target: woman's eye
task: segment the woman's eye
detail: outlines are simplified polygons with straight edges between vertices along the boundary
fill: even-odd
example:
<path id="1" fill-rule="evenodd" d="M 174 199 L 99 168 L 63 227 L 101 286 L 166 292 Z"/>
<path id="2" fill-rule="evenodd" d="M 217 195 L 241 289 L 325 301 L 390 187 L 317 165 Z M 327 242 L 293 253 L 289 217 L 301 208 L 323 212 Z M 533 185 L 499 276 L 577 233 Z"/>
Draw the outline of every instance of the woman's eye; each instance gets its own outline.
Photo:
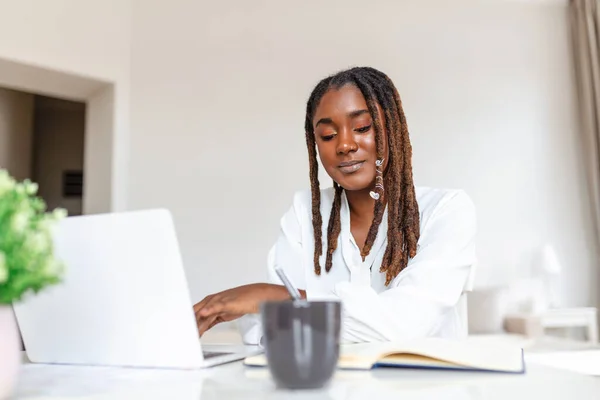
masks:
<path id="1" fill-rule="evenodd" d="M 329 133 L 325 133 L 320 136 L 322 141 L 329 141 L 333 139 L 335 137 L 336 133 L 337 132 L 327 132 Z"/>
<path id="2" fill-rule="evenodd" d="M 356 131 L 360 133 L 364 133 L 368 132 L 371 128 L 371 125 L 366 125 L 368 126 L 364 126 L 356 129 Z"/>

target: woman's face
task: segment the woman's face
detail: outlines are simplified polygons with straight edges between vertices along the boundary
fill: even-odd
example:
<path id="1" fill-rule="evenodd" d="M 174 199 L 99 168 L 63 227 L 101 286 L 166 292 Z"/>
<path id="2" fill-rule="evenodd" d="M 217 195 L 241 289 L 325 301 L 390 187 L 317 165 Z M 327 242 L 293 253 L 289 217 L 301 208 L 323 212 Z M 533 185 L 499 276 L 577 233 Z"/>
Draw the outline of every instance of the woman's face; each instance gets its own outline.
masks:
<path id="1" fill-rule="evenodd" d="M 375 162 L 377 158 L 375 136 L 375 128 L 365 100 L 360 90 L 355 85 L 346 85 L 338 89 L 330 89 L 322 98 L 315 112 L 313 123 L 316 144 L 321 162 L 330 177 L 347 191 L 355 191 L 370 190 L 374 185 L 376 173 Z M 381 107 L 377 103 L 377 109 L 379 120 L 384 128 L 383 137 L 384 171 L 387 166 L 389 156 L 384 116 Z"/>

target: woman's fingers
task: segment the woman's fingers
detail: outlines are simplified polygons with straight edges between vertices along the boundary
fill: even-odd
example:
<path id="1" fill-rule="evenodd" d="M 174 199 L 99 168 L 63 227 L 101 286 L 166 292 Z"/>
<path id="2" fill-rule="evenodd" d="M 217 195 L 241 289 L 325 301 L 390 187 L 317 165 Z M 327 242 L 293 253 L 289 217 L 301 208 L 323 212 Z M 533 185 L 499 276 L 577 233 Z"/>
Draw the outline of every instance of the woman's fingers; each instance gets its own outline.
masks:
<path id="1" fill-rule="evenodd" d="M 226 300 L 216 297 L 215 299 L 204 306 L 203 308 L 199 310 L 199 315 L 202 317 L 208 317 L 212 315 L 224 313 L 228 312 L 228 310 L 230 303 Z"/>
<path id="2" fill-rule="evenodd" d="M 206 297 L 194 306 L 194 310 L 199 332 L 202 334 L 213 326 L 221 322 L 230 321 L 249 313 L 256 312 L 259 301 L 269 294 L 265 292 L 265 285 L 259 284 L 241 286 L 214 294 Z"/>
<path id="3" fill-rule="evenodd" d="M 223 321 L 223 319 L 219 317 L 227 308 L 227 302 L 222 299 L 223 295 L 217 294 L 215 295 L 208 296 L 194 306 L 195 315 L 197 323 L 199 335 L 201 336 L 215 325 Z"/>
<path id="4" fill-rule="evenodd" d="M 208 296 L 200 302 L 194 305 L 194 310 L 197 316 L 204 317 L 208 317 L 211 315 L 220 313 L 227 312 L 230 305 L 231 301 L 228 296 L 220 293 L 214 295 Z"/>
<path id="5" fill-rule="evenodd" d="M 204 299 L 193 306 L 194 311 L 196 314 L 208 304 L 215 296 L 216 295 L 209 295 L 210 296 L 206 296 Z"/>
<path id="6" fill-rule="evenodd" d="M 212 329 L 214 326 L 220 323 L 224 322 L 224 319 L 220 317 L 217 317 L 210 325 L 207 329 L 208 330 Z"/>
<path id="7" fill-rule="evenodd" d="M 216 314 L 240 315 L 257 312 L 260 301 L 272 297 L 273 291 L 268 290 L 269 286 L 262 284 L 254 284 L 250 285 L 246 285 L 234 288 L 208 296 L 194 306 L 197 319 L 206 318 Z"/>
<path id="8" fill-rule="evenodd" d="M 194 306 L 194 310 L 196 321 L 199 327 L 201 321 L 203 318 L 200 313 L 203 309 L 204 311 L 204 307 L 199 307 L 201 306 L 198 305 Z M 198 304 L 200 304 L 199 302 Z"/>
<path id="9" fill-rule="evenodd" d="M 211 323 L 209 323 L 207 328 L 205 329 L 204 330 L 205 325 L 203 323 L 202 328 L 203 329 L 204 329 L 200 335 L 214 327 L 216 325 L 220 323 L 227 322 L 234 320 L 241 317 L 243 315 L 227 314 L 221 314 L 214 317 L 214 318 Z"/>
<path id="10" fill-rule="evenodd" d="M 194 307 L 198 329 L 200 336 L 215 325 L 221 322 L 237 318 L 231 315 L 231 319 L 223 316 L 229 313 L 227 313 L 229 303 L 219 295 L 213 295 L 199 303 Z"/>
<path id="11" fill-rule="evenodd" d="M 217 315 L 207 318 L 203 318 L 199 320 L 198 325 L 198 331 L 200 336 L 201 336 L 209 329 L 216 324 L 215 321 L 217 320 L 218 316 Z"/>

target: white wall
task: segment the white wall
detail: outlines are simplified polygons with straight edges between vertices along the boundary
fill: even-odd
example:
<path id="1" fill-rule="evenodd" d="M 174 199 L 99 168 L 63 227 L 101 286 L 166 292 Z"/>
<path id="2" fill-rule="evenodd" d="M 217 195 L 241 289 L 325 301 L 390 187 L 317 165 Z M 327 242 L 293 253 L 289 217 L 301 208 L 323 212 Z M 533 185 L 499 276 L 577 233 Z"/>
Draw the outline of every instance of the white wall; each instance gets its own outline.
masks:
<path id="1" fill-rule="evenodd" d="M 119 211 L 126 209 L 125 202 L 128 188 L 124 186 L 129 171 L 126 162 L 127 157 L 118 155 L 127 151 L 125 138 L 118 135 L 128 135 L 128 127 L 119 126 L 117 117 L 128 112 L 120 108 L 128 108 L 128 103 L 123 107 L 123 100 L 115 99 L 115 93 L 122 93 L 130 88 L 116 90 L 112 85 L 97 92 L 87 100 L 87 105 L 85 126 L 84 161 L 84 185 L 83 214 L 89 214 L 100 213 L 112 210 Z M 126 115 L 121 121 L 127 120 L 128 115 Z M 111 191 L 108 196 L 106 191 Z"/>
<path id="2" fill-rule="evenodd" d="M 131 14 L 131 2 L 127 0 L 105 0 L 101 1 L 59 0 L 47 1 L 25 0 L 0 0 L 0 81 L 3 85 L 22 80 L 19 89 L 28 84 L 38 88 L 42 87 L 64 93 L 81 93 L 97 85 L 98 81 L 105 83 L 110 91 L 114 90 L 113 131 L 107 134 L 114 134 L 114 139 L 98 138 L 101 145 L 94 147 L 95 151 L 87 161 L 106 186 L 97 190 L 111 193 L 108 201 L 100 203 L 98 198 L 92 199 L 90 206 L 91 212 L 110 209 L 119 210 L 126 207 L 129 120 L 129 93 Z M 42 82 L 36 81 L 35 66 L 53 71 L 57 81 L 79 86 L 75 89 L 58 87 L 47 79 Z M 104 144 L 109 144 L 114 156 L 107 160 Z M 5 74 L 12 76 L 9 82 L 4 82 Z M 24 69 L 21 64 L 31 65 L 31 69 Z M 41 92 L 42 94 L 55 95 L 59 93 Z"/>
<path id="3" fill-rule="evenodd" d="M 115 151 L 110 178 L 114 209 L 166 206 L 174 211 L 194 299 L 226 287 L 263 278 L 266 253 L 277 233 L 279 216 L 288 208 L 293 191 L 308 187 L 306 154 L 302 133 L 305 102 L 311 88 L 322 76 L 353 64 L 373 65 L 388 73 L 397 84 L 404 101 L 414 145 L 415 178 L 418 184 L 466 188 L 477 204 L 480 220 L 478 286 L 504 281 L 525 268 L 534 248 L 547 241 L 555 245 L 568 273 L 564 280 L 570 304 L 589 303 L 594 293 L 592 239 L 582 171 L 579 164 L 567 32 L 565 1 L 435 0 L 374 1 L 369 7 L 356 0 L 285 2 L 275 0 L 220 2 L 138 0 L 132 5 L 126 0 L 93 1 L 57 0 L 52 2 L 0 0 L 0 57 L 99 79 L 114 84 L 114 141 L 101 141 Z M 130 122 L 133 136 L 128 142 Z"/>
<path id="4" fill-rule="evenodd" d="M 32 132 L 33 114 L 33 95 L 6 89 L 0 87 L 0 169 L 5 169 L 16 179 L 20 181 L 31 177 Z"/>
<path id="5" fill-rule="evenodd" d="M 589 303 L 592 298 L 592 239 L 582 171 L 579 162 L 565 2 L 447 0 L 375 1 L 369 6 L 358 0 L 283 2 L 275 0 L 224 2 L 170 1 L 135 1 L 133 9 L 130 208 L 167 206 L 175 215 L 194 300 L 214 291 L 263 278 L 267 252 L 277 234 L 279 217 L 289 207 L 293 191 L 308 187 L 307 158 L 303 136 L 304 104 L 314 84 L 323 76 L 351 65 L 372 65 L 391 75 L 403 98 L 414 146 L 414 165 L 417 184 L 465 188 L 478 206 L 480 226 L 478 286 L 502 283 L 526 271 L 533 251 L 546 241 L 555 246 L 568 274 L 564 279 L 569 304 Z"/>

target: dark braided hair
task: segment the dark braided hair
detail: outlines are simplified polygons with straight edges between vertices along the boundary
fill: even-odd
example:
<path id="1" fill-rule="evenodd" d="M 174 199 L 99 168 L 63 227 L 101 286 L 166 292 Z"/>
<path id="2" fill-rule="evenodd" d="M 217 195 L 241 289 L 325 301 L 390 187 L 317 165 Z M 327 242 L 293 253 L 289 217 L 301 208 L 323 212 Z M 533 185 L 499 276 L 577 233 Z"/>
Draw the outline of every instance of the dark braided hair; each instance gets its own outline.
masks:
<path id="1" fill-rule="evenodd" d="M 321 275 L 321 266 L 319 260 L 322 253 L 322 217 L 320 211 L 320 191 L 316 145 L 313 124 L 314 114 L 324 94 L 331 89 L 338 89 L 346 85 L 353 85 L 359 89 L 365 98 L 375 129 L 377 159 L 384 159 L 383 131 L 387 132 L 389 158 L 384 177 L 385 199 L 388 209 L 388 243 L 379 272 L 386 272 L 386 286 L 407 266 L 409 259 L 415 256 L 420 232 L 419 211 L 414 188 L 412 169 L 412 150 L 406 120 L 398 92 L 390 78 L 382 72 L 370 67 L 357 67 L 339 72 L 320 81 L 311 94 L 307 103 L 305 125 L 306 139 L 309 156 L 312 199 L 312 217 L 315 241 L 314 268 L 317 275 Z M 325 269 L 328 273 L 332 266 L 332 256 L 336 249 L 341 226 L 340 219 L 341 197 L 343 188 L 334 182 L 334 199 L 327 231 L 327 248 Z M 363 259 L 369 254 L 376 237 L 385 209 L 383 197 L 375 202 L 374 217 L 361 253 Z M 385 116 L 385 127 L 378 117 L 376 103 L 382 108 Z"/>

